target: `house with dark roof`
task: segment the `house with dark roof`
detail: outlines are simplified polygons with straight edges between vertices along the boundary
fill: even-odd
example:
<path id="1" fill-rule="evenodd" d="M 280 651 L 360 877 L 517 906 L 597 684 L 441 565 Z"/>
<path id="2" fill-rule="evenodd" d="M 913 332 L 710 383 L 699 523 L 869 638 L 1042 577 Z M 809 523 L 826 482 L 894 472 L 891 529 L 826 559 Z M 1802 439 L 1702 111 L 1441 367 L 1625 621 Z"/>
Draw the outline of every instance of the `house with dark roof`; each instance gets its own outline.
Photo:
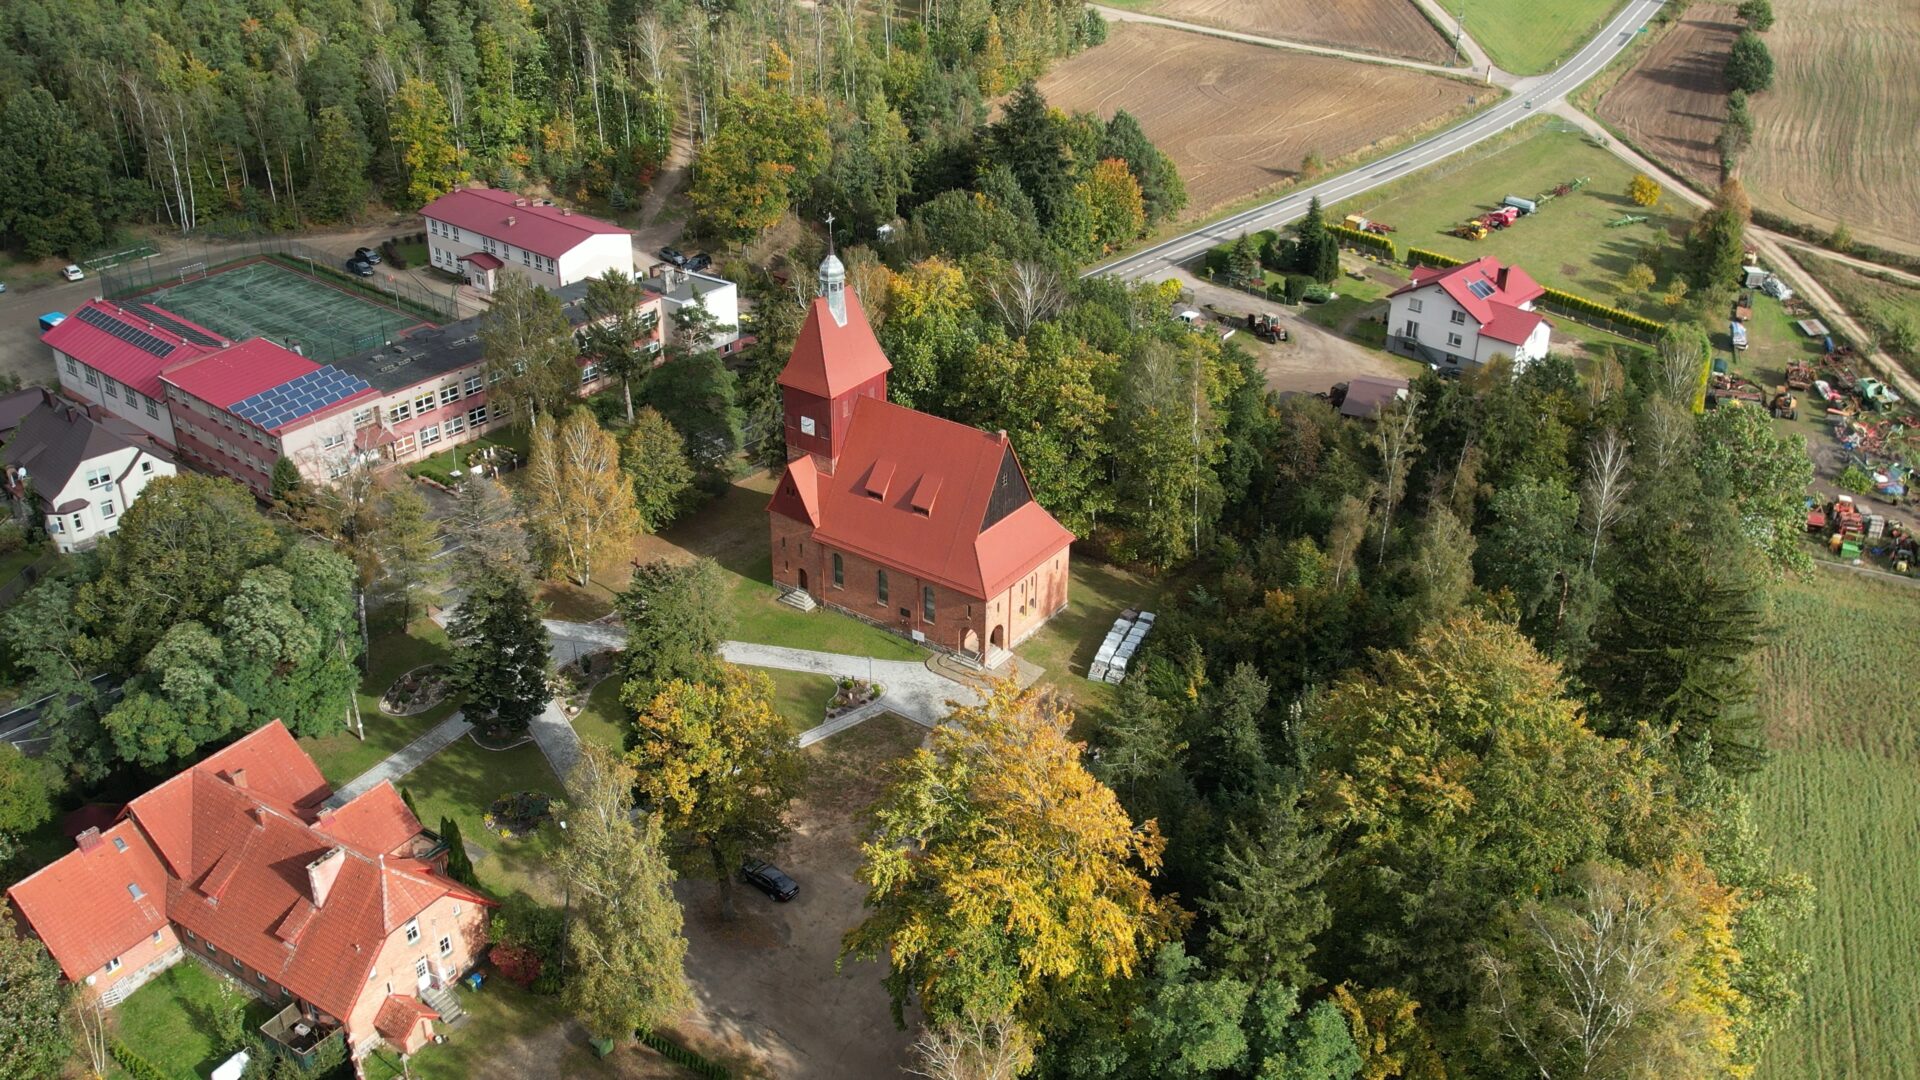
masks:
<path id="1" fill-rule="evenodd" d="M 116 530 L 121 516 L 153 480 L 177 473 L 172 456 L 145 430 L 109 415 L 92 415 L 77 403 L 37 387 L 0 399 L 0 420 L 12 420 L 0 457 L 5 469 L 5 487 L 18 519 L 34 517 L 62 553 L 89 549 Z"/>
<path id="2" fill-rule="evenodd" d="M 535 283 L 554 289 L 600 275 L 610 268 L 633 274 L 632 235 L 621 227 L 538 200 L 490 188 L 465 188 L 446 193 L 421 209 L 426 225 L 431 264 L 465 279 L 476 291 L 489 295 L 498 284 L 498 273 L 509 266 L 524 273 Z"/>
<path id="3" fill-rule="evenodd" d="M 1070 533 L 1035 501 L 1007 432 L 983 431 L 889 403 L 885 392 L 889 365 L 856 295 L 846 289 L 844 265 L 831 252 L 820 267 L 818 292 L 780 378 L 788 464 L 768 507 L 773 578 L 796 607 L 823 604 L 994 669 L 1068 602 Z"/>
<path id="4" fill-rule="evenodd" d="M 420 824 L 388 781 L 328 810 L 330 791 L 316 766 L 280 722 L 274 720 L 132 800 L 109 827 L 81 832 L 75 849 L 7 890 L 23 926 L 44 944 L 66 978 L 111 1007 L 166 967 L 191 957 L 282 1009 L 260 1030 L 284 1054 L 306 1062 L 329 1039 L 342 1038 L 356 1061 L 383 1043 L 411 1053 L 431 1038 L 449 989 L 483 954 L 490 900 L 445 876 L 444 845 Z"/>
<path id="5" fill-rule="evenodd" d="M 1511 358 L 1516 370 L 1548 354 L 1551 323 L 1534 310 L 1534 304 L 1546 291 L 1518 266 L 1504 266 L 1490 256 L 1449 268 L 1422 267 L 1414 269 L 1410 282 L 1389 296 L 1388 350 L 1423 361 L 1440 369 L 1455 371 L 1482 366 L 1498 354 Z"/>

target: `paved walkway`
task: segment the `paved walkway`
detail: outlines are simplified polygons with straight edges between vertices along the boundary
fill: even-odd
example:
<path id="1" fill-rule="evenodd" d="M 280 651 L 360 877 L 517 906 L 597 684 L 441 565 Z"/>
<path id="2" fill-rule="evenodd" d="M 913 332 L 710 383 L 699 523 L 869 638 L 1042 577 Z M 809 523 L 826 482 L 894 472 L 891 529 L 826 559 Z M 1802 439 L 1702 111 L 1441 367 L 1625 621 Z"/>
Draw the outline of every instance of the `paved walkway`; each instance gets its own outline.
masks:
<path id="1" fill-rule="evenodd" d="M 336 809 L 385 780 L 398 781 L 441 750 L 466 735 L 473 726 L 457 711 L 431 729 L 334 792 L 324 805 Z"/>
<path id="2" fill-rule="evenodd" d="M 982 700 L 976 690 L 932 671 L 923 661 L 890 661 L 850 655 L 731 641 L 722 643 L 720 655 L 730 663 L 861 679 L 882 685 L 884 708 L 925 726 L 934 726 L 947 715 L 949 700 L 972 704 Z"/>

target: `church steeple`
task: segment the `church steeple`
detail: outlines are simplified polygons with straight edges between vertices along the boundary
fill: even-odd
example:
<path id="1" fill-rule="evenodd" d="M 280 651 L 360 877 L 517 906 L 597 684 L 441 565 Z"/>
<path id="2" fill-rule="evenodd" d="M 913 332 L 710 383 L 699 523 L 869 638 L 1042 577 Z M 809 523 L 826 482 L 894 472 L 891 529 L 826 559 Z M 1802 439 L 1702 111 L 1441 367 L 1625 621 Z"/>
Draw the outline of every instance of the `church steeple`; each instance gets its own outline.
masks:
<path id="1" fill-rule="evenodd" d="M 837 326 L 845 326 L 847 321 L 845 298 L 845 268 L 833 250 L 832 226 L 834 219 L 830 213 L 825 219 L 828 230 L 829 250 L 819 267 L 818 278 L 818 296 L 826 300 L 829 310 Z"/>

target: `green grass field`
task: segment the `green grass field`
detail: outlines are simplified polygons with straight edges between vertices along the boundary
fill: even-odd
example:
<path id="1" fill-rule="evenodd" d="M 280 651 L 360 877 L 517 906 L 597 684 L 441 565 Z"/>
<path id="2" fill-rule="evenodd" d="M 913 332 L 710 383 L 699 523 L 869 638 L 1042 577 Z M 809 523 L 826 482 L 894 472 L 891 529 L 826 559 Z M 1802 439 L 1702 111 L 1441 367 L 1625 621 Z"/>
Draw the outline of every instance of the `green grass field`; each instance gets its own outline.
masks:
<path id="1" fill-rule="evenodd" d="M 1920 332 L 1920 289 L 1889 279 L 1868 275 L 1840 262 L 1817 258 L 1802 258 L 1803 266 L 1878 337 L 1878 343 L 1912 372 L 1920 373 L 1920 349 L 1901 349 L 1896 327 L 1902 325 Z"/>
<path id="2" fill-rule="evenodd" d="M 405 633 L 396 632 L 375 636 L 369 653 L 370 665 L 357 697 L 367 737 L 363 740 L 345 731 L 323 738 L 302 740 L 302 746 L 311 755 L 330 784 L 339 787 L 422 734 L 455 710 L 453 702 L 444 702 L 423 713 L 401 719 L 379 712 L 379 700 L 399 676 L 415 667 L 431 663 L 444 663 L 449 657 L 446 633 L 429 619 L 421 618 Z"/>
<path id="3" fill-rule="evenodd" d="M 1498 67 L 1516 74 L 1538 74 L 1556 66 L 1596 32 L 1622 4 L 1623 0 L 1555 0 L 1551 3 L 1522 0 L 1443 0 L 1442 7 L 1459 16 L 1467 35 L 1479 43 Z"/>
<path id="4" fill-rule="evenodd" d="M 1919 1077 L 1920 997 L 1920 859 L 1920 719 L 1907 678 L 1920 662 L 1920 638 L 1911 629 L 1920 607 L 1920 589 L 1835 570 L 1821 570 L 1811 582 L 1787 584 L 1773 592 L 1778 637 L 1762 654 L 1760 703 L 1777 756 L 1753 782 L 1761 823 L 1781 864 L 1808 874 L 1816 888 L 1814 917 L 1794 931 L 1793 944 L 1813 959 L 1800 1009 L 1769 1046 L 1759 1080 L 1890 1080 Z"/>
<path id="5" fill-rule="evenodd" d="M 563 900 L 548 867 L 548 857 L 558 832 L 551 822 L 532 835 L 506 839 L 487 831 L 482 820 L 490 803 L 498 796 L 517 791 L 542 791 L 557 796 L 563 794 L 561 784 L 537 746 L 529 742 L 510 750 L 496 751 L 485 748 L 465 737 L 435 755 L 399 782 L 399 786 L 411 793 L 424 826 L 438 831 L 442 817 L 451 816 L 459 823 L 465 843 L 486 853 L 472 860 L 482 885 L 496 897 L 522 891 L 543 903 L 558 905 Z"/>
<path id="6" fill-rule="evenodd" d="M 240 1047 L 217 1045 L 212 1018 L 234 1007 L 245 1014 L 250 1027 L 266 1022 L 276 1010 L 246 993 L 236 990 L 233 997 L 222 999 L 222 982 L 194 960 L 185 959 L 156 976 L 113 1010 L 114 1036 L 167 1077 L 194 1078 L 206 1076 Z M 128 1075 L 115 1066 L 116 1075 Z"/>
<path id="7" fill-rule="evenodd" d="M 1624 192 L 1635 171 L 1604 150 L 1589 144 L 1583 134 L 1548 124 L 1522 138 L 1484 152 L 1469 152 L 1388 187 L 1330 208 L 1329 221 L 1356 213 L 1397 227 L 1392 239 L 1402 248 L 1417 247 L 1464 259 L 1488 255 L 1522 266 L 1539 282 L 1664 320 L 1669 314 L 1653 294 L 1622 301 L 1619 292 L 1621 278 L 1651 243 L 1662 242 L 1672 251 L 1671 235 L 1691 218 L 1676 214 L 1670 198 L 1651 211 L 1636 207 Z M 1531 198 L 1554 185 L 1581 177 L 1589 178 L 1583 189 L 1545 204 L 1539 212 L 1478 242 L 1451 236 L 1449 229 L 1494 207 L 1508 194 Z M 1649 214 L 1648 222 L 1615 228 L 1606 226 L 1628 214 Z M 1662 273 L 1655 294 L 1665 286 L 1669 275 Z"/>

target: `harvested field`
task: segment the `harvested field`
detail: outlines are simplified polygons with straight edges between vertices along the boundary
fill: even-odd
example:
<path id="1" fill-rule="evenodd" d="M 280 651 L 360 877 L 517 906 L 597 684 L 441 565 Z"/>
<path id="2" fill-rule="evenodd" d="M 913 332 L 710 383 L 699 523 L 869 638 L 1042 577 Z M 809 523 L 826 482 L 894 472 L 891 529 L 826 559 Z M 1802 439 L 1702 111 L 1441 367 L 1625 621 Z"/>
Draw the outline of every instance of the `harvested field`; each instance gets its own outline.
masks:
<path id="1" fill-rule="evenodd" d="M 1038 85 L 1050 104 L 1063 110 L 1092 112 L 1106 118 L 1123 108 L 1136 117 L 1151 140 L 1175 160 L 1189 195 L 1189 217 L 1293 180 L 1310 151 L 1330 162 L 1435 125 L 1471 106 L 1480 90 L 1462 81 L 1381 65 L 1311 56 L 1152 26 L 1122 23 L 1114 25 L 1108 42 L 1057 65 Z"/>
<path id="2" fill-rule="evenodd" d="M 1716 145 L 1726 116 L 1727 85 L 1723 69 L 1731 44 L 1740 27 L 1730 6 L 1696 5 L 1602 98 L 1598 113 L 1654 159 L 1679 174 L 1712 188 L 1720 182 L 1720 156 Z"/>
<path id="3" fill-rule="evenodd" d="M 1337 4 L 1314 0 L 1125 0 L 1116 5 L 1168 18 L 1249 34 L 1324 46 L 1356 50 L 1439 64 L 1455 64 L 1458 54 L 1411 0 L 1348 0 Z"/>
<path id="4" fill-rule="evenodd" d="M 1742 164 L 1742 178 L 1755 204 L 1826 229 L 1843 219 L 1857 238 L 1907 252 L 1920 252 L 1920 139 L 1914 136 L 1914 119 L 1920 107 L 1920 0 L 1778 0 L 1774 8 L 1778 20 L 1765 38 L 1776 62 L 1775 88 L 1754 98 L 1755 139 Z"/>

